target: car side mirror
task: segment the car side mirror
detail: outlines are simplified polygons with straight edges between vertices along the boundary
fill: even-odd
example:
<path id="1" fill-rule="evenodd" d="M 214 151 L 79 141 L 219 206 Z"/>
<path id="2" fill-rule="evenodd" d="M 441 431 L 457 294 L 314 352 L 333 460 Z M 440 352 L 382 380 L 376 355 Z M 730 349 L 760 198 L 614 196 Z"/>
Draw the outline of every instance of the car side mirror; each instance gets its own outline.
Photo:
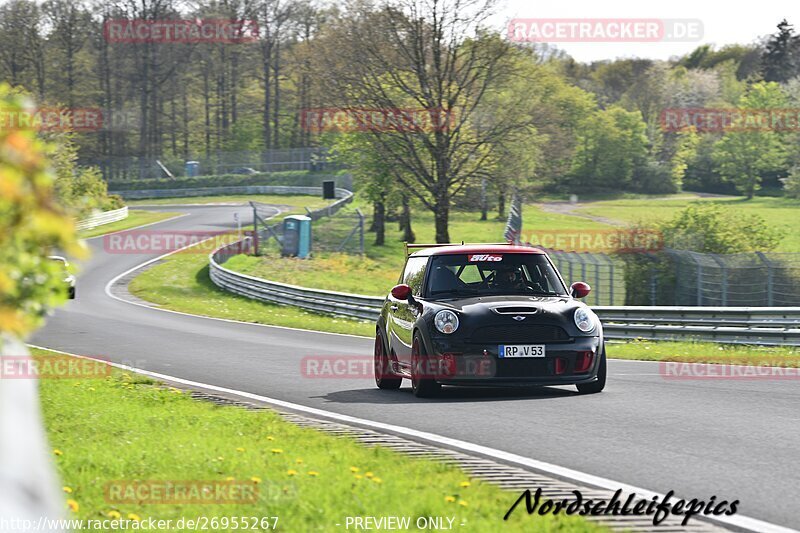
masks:
<path id="1" fill-rule="evenodd" d="M 395 299 L 400 300 L 408 300 L 411 295 L 411 289 L 408 285 L 404 284 L 399 284 L 391 289 L 391 294 Z"/>
<path id="2" fill-rule="evenodd" d="M 591 287 L 587 283 L 583 282 L 576 282 L 571 285 L 571 295 L 575 298 L 583 298 L 587 296 L 591 291 Z"/>

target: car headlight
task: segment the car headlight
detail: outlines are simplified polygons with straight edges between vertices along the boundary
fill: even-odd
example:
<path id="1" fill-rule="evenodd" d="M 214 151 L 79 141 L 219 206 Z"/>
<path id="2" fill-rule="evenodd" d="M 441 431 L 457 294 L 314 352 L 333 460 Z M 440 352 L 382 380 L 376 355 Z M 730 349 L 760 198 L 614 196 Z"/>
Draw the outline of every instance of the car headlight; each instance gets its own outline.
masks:
<path id="1" fill-rule="evenodd" d="M 574 317 L 574 321 L 578 329 L 583 332 L 586 333 L 590 332 L 596 328 L 596 321 L 592 313 L 588 308 L 580 307 L 575 310 Z"/>
<path id="2" fill-rule="evenodd" d="M 440 332 L 446 334 L 450 334 L 457 330 L 459 323 L 458 317 L 454 312 L 447 310 L 441 310 L 435 315 L 434 322 L 436 329 Z"/>

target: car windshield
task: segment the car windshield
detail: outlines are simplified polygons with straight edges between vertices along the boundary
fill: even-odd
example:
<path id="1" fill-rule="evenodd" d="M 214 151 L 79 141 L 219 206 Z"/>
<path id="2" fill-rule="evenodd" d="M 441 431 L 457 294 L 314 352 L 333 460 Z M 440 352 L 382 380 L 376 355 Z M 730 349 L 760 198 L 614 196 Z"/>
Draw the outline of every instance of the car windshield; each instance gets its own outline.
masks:
<path id="1" fill-rule="evenodd" d="M 508 295 L 553 296 L 566 296 L 568 293 L 553 267 L 545 255 L 526 253 L 491 253 L 487 254 L 448 254 L 433 256 L 427 283 L 427 294 L 432 297 L 446 297 Z"/>

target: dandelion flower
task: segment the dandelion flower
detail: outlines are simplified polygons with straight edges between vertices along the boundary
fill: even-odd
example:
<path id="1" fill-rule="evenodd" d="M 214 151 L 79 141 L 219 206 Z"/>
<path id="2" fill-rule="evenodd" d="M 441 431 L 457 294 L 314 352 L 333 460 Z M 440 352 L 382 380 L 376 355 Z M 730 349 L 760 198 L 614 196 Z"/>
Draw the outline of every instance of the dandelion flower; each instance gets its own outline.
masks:
<path id="1" fill-rule="evenodd" d="M 58 449 L 54 449 L 53 452 L 56 456 L 62 456 L 63 454 L 63 452 L 62 451 Z"/>
<path id="2" fill-rule="evenodd" d="M 459 505 L 464 507 L 468 506 L 468 503 L 466 501 L 462 500 L 461 499 L 458 503 Z"/>
<path id="3" fill-rule="evenodd" d="M 460 487 L 463 488 L 467 488 L 471 486 L 471 483 L 468 481 L 464 481 L 460 483 Z"/>
<path id="4" fill-rule="evenodd" d="M 446 496 L 445 499 L 446 502 L 450 503 L 454 503 L 456 500 L 456 498 L 452 496 Z"/>
<path id="5" fill-rule="evenodd" d="M 359 480 L 363 478 L 363 476 L 359 474 L 357 474 L 356 473 L 355 478 Z"/>
<path id="6" fill-rule="evenodd" d="M 375 477 L 371 480 L 374 482 L 378 484 L 381 484 L 382 482 L 381 478 L 377 477 Z"/>
<path id="7" fill-rule="evenodd" d="M 295 476 L 297 473 L 297 471 L 293 469 L 289 469 L 288 471 L 287 469 L 287 475 L 290 476 Z"/>
<path id="8" fill-rule="evenodd" d="M 258 484 L 262 482 L 261 478 L 254 476 L 249 479 L 256 484 Z"/>
<path id="9" fill-rule="evenodd" d="M 282 454 L 283 452 L 283 450 L 279 448 L 275 448 L 270 451 L 274 454 Z"/>
<path id="10" fill-rule="evenodd" d="M 141 521 L 141 517 L 138 515 L 134 513 L 130 513 L 127 515 L 127 519 L 129 520 L 136 521 L 136 522 Z"/>
<path id="11" fill-rule="evenodd" d="M 236 451 L 239 452 L 244 452 L 245 450 L 245 448 L 241 447 L 236 448 Z"/>
<path id="12" fill-rule="evenodd" d="M 114 520 L 121 518 L 121 514 L 117 511 L 113 510 L 106 513 L 106 516 L 111 519 Z"/>
<path id="13" fill-rule="evenodd" d="M 370 478 L 371 478 L 375 475 L 373 473 L 368 471 L 368 472 L 365 473 L 365 477 Z"/>
<path id="14" fill-rule="evenodd" d="M 314 477 L 316 477 L 320 474 L 316 471 L 310 471 L 309 470 L 308 475 Z"/>
<path id="15" fill-rule="evenodd" d="M 78 503 L 78 502 L 73 499 L 68 499 L 66 503 L 69 508 L 73 513 L 77 513 L 79 511 L 80 507 Z"/>
<path id="16" fill-rule="evenodd" d="M 68 486 L 63 486 L 65 487 L 62 487 L 63 492 L 70 494 L 74 491 L 73 490 L 72 488 Z"/>
<path id="17" fill-rule="evenodd" d="M 303 459 L 301 458 L 297 458 L 296 460 L 296 464 L 303 464 Z"/>
<path id="18" fill-rule="evenodd" d="M 229 476 L 224 479 L 227 481 L 233 481 L 236 479 L 232 476 Z"/>
<path id="19" fill-rule="evenodd" d="M 271 436 L 267 436 L 267 440 L 269 441 L 273 441 L 275 439 Z"/>
<path id="20" fill-rule="evenodd" d="M 350 466 L 350 471 L 354 473 L 355 473 L 359 472 L 359 468 L 354 466 L 352 466 L 351 468 Z"/>

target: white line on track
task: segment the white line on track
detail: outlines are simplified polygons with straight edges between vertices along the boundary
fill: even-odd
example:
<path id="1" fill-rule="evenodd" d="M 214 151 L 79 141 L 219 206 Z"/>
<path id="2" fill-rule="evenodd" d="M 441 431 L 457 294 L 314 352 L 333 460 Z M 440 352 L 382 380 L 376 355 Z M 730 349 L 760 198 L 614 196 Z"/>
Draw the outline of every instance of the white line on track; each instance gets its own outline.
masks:
<path id="1" fill-rule="evenodd" d="M 76 357 L 106 363 L 113 367 L 157 379 L 187 386 L 240 397 L 265 403 L 286 409 L 360 426 L 388 432 L 433 443 L 442 446 L 522 466 L 559 478 L 611 491 L 622 490 L 626 492 L 634 492 L 643 499 L 664 498 L 663 494 L 605 478 L 540 461 L 508 452 L 460 440 L 410 428 L 359 418 L 246 392 L 193 381 L 149 371 L 90 357 L 29 344 L 33 348 L 43 349 Z M 728 516 L 705 517 L 706 520 L 737 529 L 762 533 L 798 533 L 796 530 L 741 515 Z M 673 500 L 682 499 L 677 494 Z"/>

